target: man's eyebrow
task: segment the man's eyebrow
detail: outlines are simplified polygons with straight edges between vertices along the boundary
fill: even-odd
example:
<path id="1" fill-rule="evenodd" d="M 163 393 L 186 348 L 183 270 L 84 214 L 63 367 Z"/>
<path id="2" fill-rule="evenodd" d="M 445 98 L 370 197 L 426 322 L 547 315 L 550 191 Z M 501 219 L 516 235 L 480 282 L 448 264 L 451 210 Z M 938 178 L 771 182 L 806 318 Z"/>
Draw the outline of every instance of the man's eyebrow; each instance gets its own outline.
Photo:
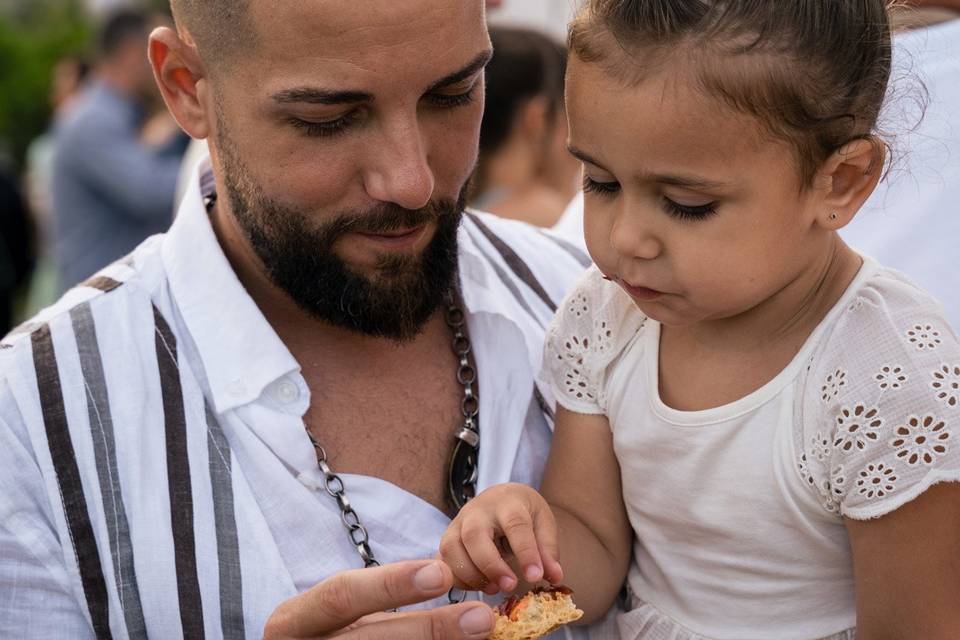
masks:
<path id="1" fill-rule="evenodd" d="M 480 54 L 469 63 L 465 67 L 446 76 L 434 83 L 427 89 L 426 93 L 430 93 L 454 84 L 468 78 L 484 68 L 491 60 L 493 52 L 490 48 Z"/>
<path id="2" fill-rule="evenodd" d="M 647 181 L 674 186 L 707 189 L 713 189 L 730 186 L 728 183 L 719 182 L 693 175 L 665 174 L 643 174 L 639 177 Z M 585 152 L 573 146 L 568 146 L 569 153 L 581 161 L 603 169 L 603 165 Z"/>
<path id="3" fill-rule="evenodd" d="M 271 98 L 276 102 L 282 104 L 303 103 L 325 105 L 351 104 L 374 101 L 374 96 L 368 92 L 348 90 L 331 90 L 314 87 L 298 87 L 277 92 Z M 476 58 L 463 68 L 444 77 L 431 85 L 427 92 L 432 92 L 456 83 L 471 76 L 486 66 L 492 57 L 492 50 L 487 50 L 479 54 Z"/>
<path id="4" fill-rule="evenodd" d="M 372 94 L 359 91 L 341 91 L 310 87 L 300 87 L 280 91 L 272 96 L 273 100 L 281 104 L 302 103 L 327 105 L 350 104 L 373 101 Z"/>

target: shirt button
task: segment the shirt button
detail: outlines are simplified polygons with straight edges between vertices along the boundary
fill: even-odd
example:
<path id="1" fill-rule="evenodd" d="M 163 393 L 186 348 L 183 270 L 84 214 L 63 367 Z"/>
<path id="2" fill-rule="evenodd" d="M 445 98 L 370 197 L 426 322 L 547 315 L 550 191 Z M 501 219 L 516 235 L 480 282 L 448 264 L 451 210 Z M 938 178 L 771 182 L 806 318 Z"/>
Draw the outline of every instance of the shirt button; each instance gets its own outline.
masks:
<path id="1" fill-rule="evenodd" d="M 300 393 L 298 386 L 293 382 L 289 380 L 283 380 L 276 386 L 276 396 L 279 401 L 284 404 L 289 404 L 294 402 L 299 399 Z"/>

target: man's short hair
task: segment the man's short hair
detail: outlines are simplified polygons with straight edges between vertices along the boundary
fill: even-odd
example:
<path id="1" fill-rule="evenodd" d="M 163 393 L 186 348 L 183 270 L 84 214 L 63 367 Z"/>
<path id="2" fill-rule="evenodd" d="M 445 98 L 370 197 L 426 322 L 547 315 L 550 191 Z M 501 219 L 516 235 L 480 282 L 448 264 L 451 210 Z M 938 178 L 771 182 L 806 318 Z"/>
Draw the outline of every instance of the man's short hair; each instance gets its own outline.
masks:
<path id="1" fill-rule="evenodd" d="M 145 11 L 136 9 L 121 9 L 110 14 L 104 22 L 99 33 L 98 52 L 101 59 L 112 57 L 131 40 L 136 39 L 141 40 L 146 48 L 146 34 L 151 22 L 151 14 Z"/>
<path id="2" fill-rule="evenodd" d="M 255 35 L 249 15 L 250 0 L 170 0 L 172 12 L 179 29 L 187 31 L 192 37 L 203 60 L 211 67 L 222 67 L 225 62 L 236 59 L 242 45 L 252 46 Z"/>

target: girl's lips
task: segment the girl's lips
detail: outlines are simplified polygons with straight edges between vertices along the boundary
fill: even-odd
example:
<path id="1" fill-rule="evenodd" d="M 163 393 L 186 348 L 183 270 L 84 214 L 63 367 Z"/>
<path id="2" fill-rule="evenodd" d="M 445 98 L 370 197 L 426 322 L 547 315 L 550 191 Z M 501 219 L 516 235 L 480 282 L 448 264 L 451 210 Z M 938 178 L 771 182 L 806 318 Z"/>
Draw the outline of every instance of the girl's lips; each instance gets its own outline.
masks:
<path id="1" fill-rule="evenodd" d="M 652 301 L 661 297 L 664 293 L 660 291 L 644 287 L 631 285 L 622 280 L 619 280 L 619 284 L 623 287 L 626 292 L 634 298 L 641 301 Z"/>

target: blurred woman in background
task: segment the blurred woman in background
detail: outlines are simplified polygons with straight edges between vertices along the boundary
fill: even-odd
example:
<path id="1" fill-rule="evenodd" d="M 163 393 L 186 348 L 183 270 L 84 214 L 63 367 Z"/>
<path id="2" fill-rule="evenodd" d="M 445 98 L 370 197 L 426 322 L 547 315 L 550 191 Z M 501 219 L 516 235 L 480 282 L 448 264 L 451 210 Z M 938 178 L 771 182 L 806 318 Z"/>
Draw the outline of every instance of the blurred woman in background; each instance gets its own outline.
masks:
<path id="1" fill-rule="evenodd" d="M 487 69 L 486 108 L 480 138 L 480 158 L 474 181 L 474 196 L 471 206 L 508 218 L 522 220 L 539 226 L 550 227 L 555 223 L 578 189 L 579 163 L 566 152 L 567 127 L 563 101 L 566 54 L 565 48 L 544 35 L 532 30 L 494 26 L 489 29 L 495 55 Z"/>

